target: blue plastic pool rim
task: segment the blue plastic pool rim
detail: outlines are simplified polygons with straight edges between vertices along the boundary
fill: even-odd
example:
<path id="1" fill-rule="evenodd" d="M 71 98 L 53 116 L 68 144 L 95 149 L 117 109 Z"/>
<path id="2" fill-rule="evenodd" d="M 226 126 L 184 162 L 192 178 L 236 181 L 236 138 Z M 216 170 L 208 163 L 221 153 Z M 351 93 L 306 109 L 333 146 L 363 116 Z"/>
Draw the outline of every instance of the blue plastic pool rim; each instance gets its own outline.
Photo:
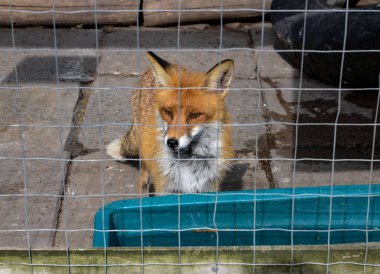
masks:
<path id="1" fill-rule="evenodd" d="M 173 206 L 177 207 L 180 199 L 180 206 L 195 204 L 209 204 L 216 201 L 217 196 L 217 203 L 220 204 L 231 202 L 231 199 L 236 198 L 240 201 L 253 201 L 251 203 L 263 201 L 289 200 L 293 199 L 299 201 L 305 199 L 309 199 L 325 197 L 334 199 L 340 197 L 364 198 L 375 197 L 380 197 L 380 184 L 373 184 L 371 185 L 347 185 L 311 187 L 272 189 L 247 190 L 239 191 L 228 191 L 215 193 L 181 194 L 178 200 L 178 194 L 145 198 L 129 199 L 111 202 L 98 210 L 94 219 L 94 230 L 93 247 L 101 247 L 108 246 L 109 238 L 112 231 L 109 226 L 111 213 L 116 210 L 131 209 L 135 208 L 162 207 Z"/>

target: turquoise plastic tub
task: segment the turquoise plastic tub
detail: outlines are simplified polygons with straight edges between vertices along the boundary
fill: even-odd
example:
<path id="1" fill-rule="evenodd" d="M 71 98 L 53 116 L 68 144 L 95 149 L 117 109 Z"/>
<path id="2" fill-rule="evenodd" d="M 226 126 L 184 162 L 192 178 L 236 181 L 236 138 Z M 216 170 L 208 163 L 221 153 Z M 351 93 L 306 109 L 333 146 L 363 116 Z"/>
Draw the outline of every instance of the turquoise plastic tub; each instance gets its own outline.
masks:
<path id="1" fill-rule="evenodd" d="M 294 206 L 292 199 L 293 189 L 274 189 L 266 190 L 246 191 L 211 193 L 166 196 L 116 201 L 106 205 L 96 213 L 94 224 L 95 228 L 93 242 L 94 247 L 106 247 L 174 246 L 216 246 L 218 241 L 218 246 L 261 245 L 290 245 L 292 237 L 295 245 L 304 244 L 308 245 L 327 244 L 330 237 L 330 244 L 366 242 L 367 236 L 369 242 L 380 241 L 380 185 L 355 185 L 351 186 L 333 186 L 331 197 L 331 187 L 318 187 L 298 188 L 294 189 Z"/>

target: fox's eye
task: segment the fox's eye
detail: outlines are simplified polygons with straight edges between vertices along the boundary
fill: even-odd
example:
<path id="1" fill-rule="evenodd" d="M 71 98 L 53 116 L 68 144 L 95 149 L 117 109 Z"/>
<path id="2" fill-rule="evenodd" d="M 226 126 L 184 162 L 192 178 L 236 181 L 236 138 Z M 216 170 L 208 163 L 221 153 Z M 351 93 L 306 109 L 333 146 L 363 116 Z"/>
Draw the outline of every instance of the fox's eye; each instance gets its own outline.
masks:
<path id="1" fill-rule="evenodd" d="M 200 117 L 202 114 L 203 113 L 191 113 L 190 116 L 191 119 L 195 119 Z"/>
<path id="2" fill-rule="evenodd" d="M 165 114 L 169 116 L 169 117 L 173 117 L 173 113 L 170 109 L 164 108 L 163 110 Z"/>

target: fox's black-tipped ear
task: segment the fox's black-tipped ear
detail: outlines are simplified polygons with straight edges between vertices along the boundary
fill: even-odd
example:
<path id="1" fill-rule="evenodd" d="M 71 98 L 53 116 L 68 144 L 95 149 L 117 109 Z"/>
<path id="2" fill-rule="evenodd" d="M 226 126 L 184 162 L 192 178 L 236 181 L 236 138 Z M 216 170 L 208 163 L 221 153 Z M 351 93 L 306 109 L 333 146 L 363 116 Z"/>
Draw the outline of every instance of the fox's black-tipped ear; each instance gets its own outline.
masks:
<path id="1" fill-rule="evenodd" d="M 155 79 L 157 85 L 163 87 L 169 87 L 173 86 L 173 83 L 171 78 L 169 74 L 170 70 L 174 67 L 169 63 L 156 55 L 152 52 L 148 51 L 147 54 L 148 58 L 152 64 L 152 68 L 154 73 Z"/>
<path id="2" fill-rule="evenodd" d="M 227 94 L 230 84 L 233 78 L 234 70 L 234 62 L 230 59 L 226 59 L 228 60 L 224 60 L 216 65 L 207 72 L 201 84 L 202 87 L 207 87 L 211 89 L 216 90 L 221 93 L 220 94 L 222 101 Z"/>

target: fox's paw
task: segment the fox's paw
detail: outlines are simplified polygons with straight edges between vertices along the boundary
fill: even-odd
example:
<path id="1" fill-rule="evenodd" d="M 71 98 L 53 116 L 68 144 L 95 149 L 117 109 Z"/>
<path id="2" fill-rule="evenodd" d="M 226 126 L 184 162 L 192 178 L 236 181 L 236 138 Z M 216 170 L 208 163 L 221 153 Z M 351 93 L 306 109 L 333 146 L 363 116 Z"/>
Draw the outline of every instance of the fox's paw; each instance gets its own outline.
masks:
<path id="1" fill-rule="evenodd" d="M 113 158 L 113 159 L 120 160 L 118 161 L 124 160 L 124 158 L 121 153 L 121 149 L 122 141 L 121 139 L 116 139 L 111 142 L 111 143 L 107 145 L 106 150 L 107 150 L 107 154 Z"/>

